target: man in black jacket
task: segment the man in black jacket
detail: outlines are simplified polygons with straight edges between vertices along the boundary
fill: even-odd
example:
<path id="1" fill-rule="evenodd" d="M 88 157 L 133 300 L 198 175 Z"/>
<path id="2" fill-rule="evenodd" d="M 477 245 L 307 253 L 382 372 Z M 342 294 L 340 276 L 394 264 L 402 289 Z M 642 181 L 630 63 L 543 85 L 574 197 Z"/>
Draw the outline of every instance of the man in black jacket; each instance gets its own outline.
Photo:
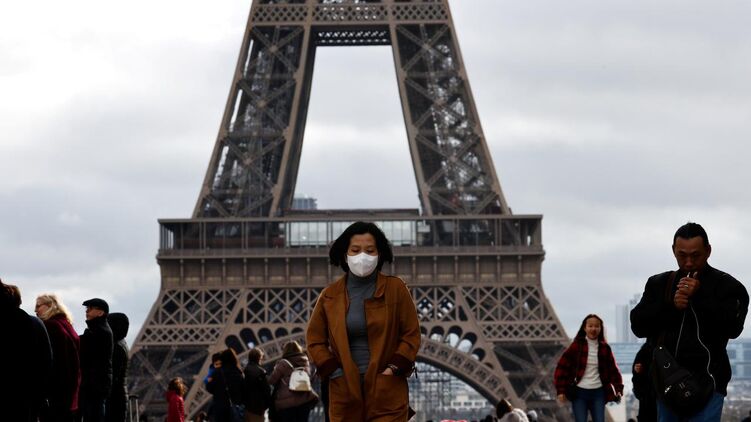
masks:
<path id="1" fill-rule="evenodd" d="M 84 422 L 104 422 L 105 410 L 105 402 L 109 395 L 112 387 L 113 377 L 112 357 L 113 353 L 113 333 L 107 321 L 107 316 L 109 309 L 107 302 L 102 299 L 96 298 L 82 302 L 86 309 L 86 322 L 88 327 L 80 337 L 80 351 L 81 381 L 79 407 Z"/>
<path id="2" fill-rule="evenodd" d="M 694 373 L 709 373 L 714 383 L 714 394 L 704 406 L 691 420 L 720 421 L 723 403 L 731 373 L 726 347 L 729 339 L 738 337 L 742 333 L 749 302 L 749 296 L 744 286 L 731 276 L 710 266 L 707 262 L 712 250 L 705 230 L 697 223 L 688 223 L 676 230 L 672 247 L 679 269 L 655 275 L 649 278 L 640 302 L 631 312 L 631 330 L 639 337 L 647 337 L 650 343 L 663 346 L 675 356 L 679 364 Z M 658 398 L 658 413 L 660 421 L 679 421 L 678 417 Z"/>

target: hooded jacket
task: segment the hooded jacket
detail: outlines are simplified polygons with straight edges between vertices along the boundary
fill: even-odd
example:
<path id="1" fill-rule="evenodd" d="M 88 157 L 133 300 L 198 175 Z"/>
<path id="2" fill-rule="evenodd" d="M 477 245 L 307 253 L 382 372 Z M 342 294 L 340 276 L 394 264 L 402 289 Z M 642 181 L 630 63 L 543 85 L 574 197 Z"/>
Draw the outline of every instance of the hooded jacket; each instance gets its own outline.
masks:
<path id="1" fill-rule="evenodd" d="M 317 301 L 309 322 L 306 339 L 308 353 L 322 378 L 327 378 L 336 368 L 342 368 L 344 376 L 329 380 L 329 414 L 331 422 L 346 421 L 351 422 L 377 419 L 381 421 L 406 421 L 408 413 L 408 387 L 406 377 L 380 374 L 391 364 L 399 368 L 400 372 L 409 371 L 414 364 L 420 344 L 420 330 L 416 309 L 408 288 L 401 279 L 379 273 L 376 282 L 374 297 L 365 300 L 365 313 L 370 354 L 370 362 L 363 380 L 350 352 L 346 323 L 346 317 L 349 303 L 346 285 L 346 275 L 324 289 Z"/>
<path id="2" fill-rule="evenodd" d="M 678 272 L 672 277 L 673 271 L 658 274 L 649 278 L 640 302 L 630 313 L 632 330 L 637 337 L 647 337 L 651 344 L 664 346 L 673 356 L 678 348 L 677 362 L 692 372 L 709 370 L 715 381 L 715 390 L 723 395 L 727 395 L 727 385 L 731 377 L 731 370 L 726 348 L 728 340 L 739 336 L 742 332 L 749 303 L 749 296 L 744 286 L 730 275 L 707 265 L 695 276 L 700 282 L 699 288 L 690 299 L 691 307 L 682 311 L 675 308 L 672 299 L 675 294 L 679 280 L 684 276 L 685 272 Z"/>
<path id="3" fill-rule="evenodd" d="M 81 395 L 86 399 L 106 399 L 110 394 L 113 378 L 112 358 L 113 354 L 113 335 L 105 315 L 85 321 L 88 327 L 80 337 L 81 383 Z"/>
<path id="4" fill-rule="evenodd" d="M 114 345 L 113 344 L 112 367 L 113 371 L 112 390 L 107 403 L 106 418 L 107 421 L 115 422 L 124 421 L 126 417 L 128 395 L 127 388 L 128 353 L 129 354 L 127 343 L 124 339 L 127 335 L 129 327 L 129 319 L 124 313 L 112 313 L 107 316 L 108 323 L 112 330 Z"/>

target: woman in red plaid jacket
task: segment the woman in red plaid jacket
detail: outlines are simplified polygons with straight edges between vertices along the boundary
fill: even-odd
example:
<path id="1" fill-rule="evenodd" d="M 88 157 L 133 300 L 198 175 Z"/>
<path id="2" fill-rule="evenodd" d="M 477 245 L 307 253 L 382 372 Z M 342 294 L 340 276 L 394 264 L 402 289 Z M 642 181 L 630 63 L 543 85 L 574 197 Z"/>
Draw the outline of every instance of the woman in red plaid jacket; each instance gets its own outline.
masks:
<path id="1" fill-rule="evenodd" d="M 598 315 L 590 314 L 585 317 L 577 334 L 572 343 L 562 355 L 555 370 L 554 379 L 559 402 L 564 403 L 568 400 L 572 402 L 573 412 L 576 422 L 587 422 L 587 414 L 591 414 L 592 422 L 605 422 L 605 403 L 615 401 L 620 401 L 623 391 L 622 377 L 616 363 L 611 349 L 605 339 L 603 321 Z"/>

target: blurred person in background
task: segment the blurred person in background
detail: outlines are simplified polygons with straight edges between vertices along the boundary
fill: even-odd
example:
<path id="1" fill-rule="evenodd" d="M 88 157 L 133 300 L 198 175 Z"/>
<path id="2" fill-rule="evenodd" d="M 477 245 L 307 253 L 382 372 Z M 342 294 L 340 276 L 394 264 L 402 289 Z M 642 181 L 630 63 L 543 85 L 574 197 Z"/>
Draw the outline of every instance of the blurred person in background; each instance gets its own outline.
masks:
<path id="1" fill-rule="evenodd" d="M 129 318 L 123 313 L 111 313 L 107 315 L 107 320 L 112 330 L 114 343 L 112 359 L 113 377 L 112 390 L 107 401 L 106 410 L 106 422 L 124 422 L 127 418 L 127 403 L 128 399 L 127 382 L 127 373 L 129 358 L 129 351 L 125 338 L 127 335 L 129 327 Z"/>
<path id="2" fill-rule="evenodd" d="M 52 350 L 45 326 L 39 318 L 29 315 L 19 307 L 22 303 L 19 287 L 5 284 L 0 280 L 0 338 L 2 342 L 0 349 L 0 361 L 4 365 L 0 379 L 0 409 L 3 421 L 36 422 L 41 414 L 46 412 L 52 365 Z"/>
<path id="3" fill-rule="evenodd" d="M 78 409 L 78 397 L 81 378 L 79 352 L 80 354 L 80 342 L 79 337 L 72 325 L 73 319 L 68 309 L 55 294 L 42 294 L 37 297 L 35 307 L 36 314 L 43 321 L 48 333 L 51 344 L 53 356 L 53 366 L 50 374 L 49 411 L 41 418 L 43 422 L 71 422 Z"/>
<path id="4" fill-rule="evenodd" d="M 169 381 L 166 397 L 168 404 L 168 410 L 166 422 L 185 422 L 184 397 L 187 392 L 187 389 L 181 377 L 176 377 Z"/>
<path id="5" fill-rule="evenodd" d="M 104 422 L 105 415 L 106 401 L 110 394 L 112 388 L 113 372 L 112 366 L 113 346 L 113 335 L 107 319 L 109 308 L 107 302 L 99 298 L 93 298 L 84 302 L 87 328 L 80 337 L 81 383 L 79 398 L 79 406 L 83 422 Z"/>

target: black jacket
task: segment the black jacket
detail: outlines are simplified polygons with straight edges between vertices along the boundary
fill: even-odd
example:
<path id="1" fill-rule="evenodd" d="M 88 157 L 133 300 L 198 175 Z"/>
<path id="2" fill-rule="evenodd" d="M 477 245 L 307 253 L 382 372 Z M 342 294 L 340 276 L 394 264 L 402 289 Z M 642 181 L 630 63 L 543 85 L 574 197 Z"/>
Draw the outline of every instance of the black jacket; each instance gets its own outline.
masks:
<path id="1" fill-rule="evenodd" d="M 113 379 L 112 357 L 113 353 L 113 335 L 105 315 L 86 321 L 88 327 L 80 337 L 81 391 L 82 398 L 106 399 L 110 395 Z"/>
<path id="2" fill-rule="evenodd" d="M 36 420 L 37 413 L 48 395 L 45 387 L 49 386 L 49 377 L 52 367 L 52 353 L 48 335 L 42 322 L 37 318 L 16 307 L 0 304 L 0 338 L 2 342 L 0 349 L 0 361 L 4 364 L 0 381 L 0 410 L 2 420 L 26 422 Z"/>
<path id="3" fill-rule="evenodd" d="M 219 409 L 227 409 L 230 405 L 230 398 L 232 404 L 241 405 L 244 403 L 244 384 L 243 375 L 239 368 L 228 366 L 217 369 L 213 372 L 212 380 L 206 384 L 206 388 L 213 396 L 213 405 Z"/>
<path id="4" fill-rule="evenodd" d="M 726 348 L 729 339 L 736 338 L 741 334 L 748 309 L 749 297 L 745 287 L 733 277 L 708 265 L 696 277 L 700 282 L 700 287 L 691 298 L 691 307 L 683 311 L 676 310 L 672 299 L 676 291 L 678 282 L 686 273 L 678 271 L 669 290 L 667 285 L 671 278 L 672 271 L 652 276 L 648 280 L 641 300 L 631 313 L 631 326 L 635 336 L 648 338 L 649 342 L 656 345 L 663 345 L 674 355 L 678 346 L 677 362 L 691 371 L 706 371 L 707 366 L 715 380 L 716 390 L 726 396 L 726 387 L 732 375 Z M 678 343 L 682 320 L 683 330 Z M 697 331 L 697 321 L 691 308 L 695 311 L 698 322 Z"/>
<path id="5" fill-rule="evenodd" d="M 244 402 L 247 410 L 257 415 L 262 415 L 265 410 L 268 409 L 271 403 L 271 388 L 266 377 L 267 373 L 260 365 L 252 363 L 248 363 L 244 370 L 245 390 L 245 398 Z"/>
<path id="6" fill-rule="evenodd" d="M 106 418 L 107 422 L 120 422 L 126 420 L 127 396 L 127 388 L 128 348 L 125 339 L 127 335 L 129 327 L 129 321 L 126 315 L 122 313 L 112 313 L 107 316 L 108 322 L 112 330 L 114 343 L 112 360 L 113 376 L 112 390 L 107 403 Z"/>
<path id="7" fill-rule="evenodd" d="M 656 396 L 652 382 L 651 371 L 650 373 L 653 350 L 653 346 L 649 343 L 644 343 L 636 355 L 632 367 L 632 373 L 633 393 L 639 401 L 639 409 L 637 419 L 640 422 L 657 422 Z M 633 369 L 637 363 L 642 365 L 642 370 L 638 373 Z"/>

